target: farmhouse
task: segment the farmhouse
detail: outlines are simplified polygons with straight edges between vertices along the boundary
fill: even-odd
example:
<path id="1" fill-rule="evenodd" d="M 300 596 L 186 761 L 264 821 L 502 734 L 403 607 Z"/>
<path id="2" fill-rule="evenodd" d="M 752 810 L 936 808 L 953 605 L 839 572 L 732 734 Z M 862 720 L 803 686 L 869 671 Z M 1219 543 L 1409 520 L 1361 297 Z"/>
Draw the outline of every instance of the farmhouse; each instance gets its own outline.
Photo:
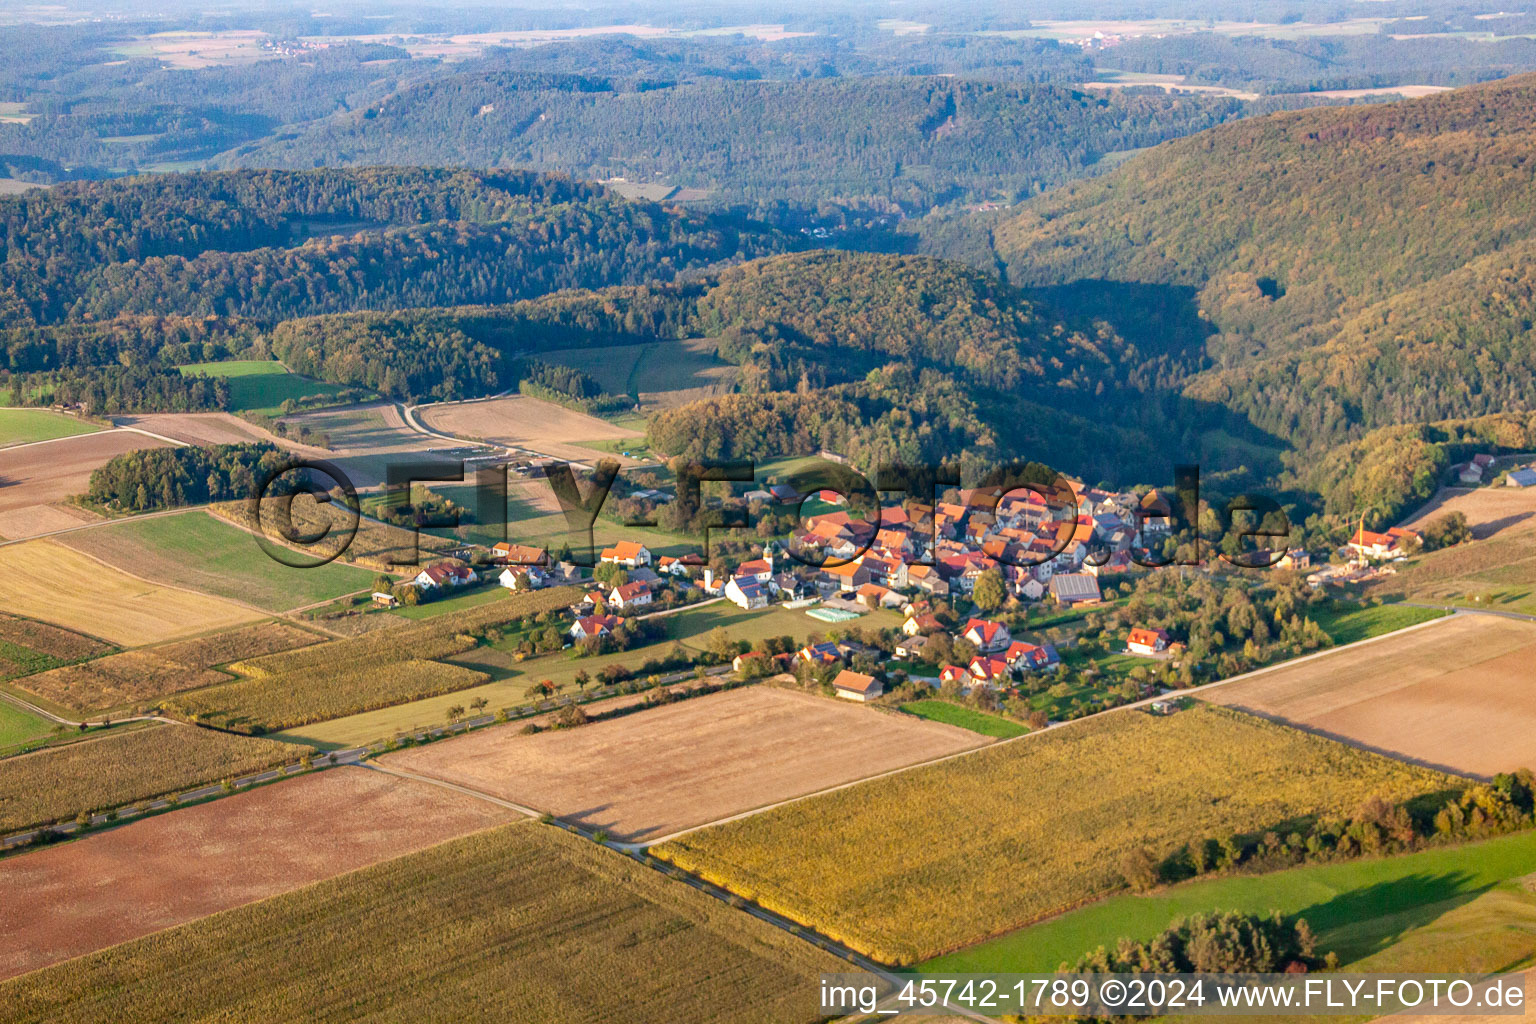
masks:
<path id="1" fill-rule="evenodd" d="M 1385 534 L 1358 529 L 1347 544 L 1348 549 L 1364 559 L 1395 560 L 1405 558 L 1420 545 L 1421 539 L 1415 531 L 1393 526 Z"/>
<path id="2" fill-rule="evenodd" d="M 1527 468 L 1510 472 L 1506 478 L 1506 485 L 1510 487 L 1525 488 L 1536 486 L 1536 469 Z"/>
<path id="3" fill-rule="evenodd" d="M 645 582 L 631 582 L 614 588 L 609 599 L 610 605 L 621 610 L 627 610 L 638 607 L 649 605 L 653 602 L 653 596 L 650 588 Z"/>
<path id="4" fill-rule="evenodd" d="M 1169 635 L 1162 629 L 1135 628 L 1130 631 L 1127 646 L 1129 653 L 1149 656 L 1156 655 L 1167 649 L 1170 641 Z"/>
<path id="5" fill-rule="evenodd" d="M 447 562 L 440 562 L 423 569 L 412 581 L 419 587 L 426 589 L 461 586 L 474 582 L 477 578 L 475 572 L 468 567 Z"/>
<path id="6" fill-rule="evenodd" d="M 1050 591 L 1053 598 L 1059 605 L 1072 607 L 1097 605 L 1102 599 L 1097 579 L 1087 574 L 1059 574 L 1051 576 Z"/>
<path id="7" fill-rule="evenodd" d="M 633 569 L 643 565 L 647 566 L 651 564 L 652 558 L 651 552 L 639 542 L 620 541 L 615 546 L 601 550 L 600 558 L 602 562 L 618 565 L 624 568 Z"/>
<path id="8" fill-rule="evenodd" d="M 871 676 L 843 669 L 832 682 L 838 697 L 867 703 L 883 694 L 883 685 Z"/>
<path id="9" fill-rule="evenodd" d="M 536 546 L 516 544 L 503 541 L 492 546 L 491 551 L 494 561 L 509 565 L 547 565 L 549 560 L 547 550 Z"/>

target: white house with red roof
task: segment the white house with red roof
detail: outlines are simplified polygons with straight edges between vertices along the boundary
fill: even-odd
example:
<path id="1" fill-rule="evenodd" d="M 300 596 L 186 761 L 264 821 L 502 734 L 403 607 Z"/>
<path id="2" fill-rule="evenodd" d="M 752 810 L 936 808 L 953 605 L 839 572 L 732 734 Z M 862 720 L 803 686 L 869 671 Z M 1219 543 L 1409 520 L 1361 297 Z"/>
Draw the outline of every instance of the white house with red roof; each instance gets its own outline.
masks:
<path id="1" fill-rule="evenodd" d="M 568 634 L 575 642 L 610 635 L 614 629 L 618 628 L 620 621 L 619 617 L 612 615 L 591 615 L 578 618 L 568 630 Z"/>
<path id="2" fill-rule="evenodd" d="M 641 543 L 630 541 L 620 541 L 612 547 L 603 549 L 599 556 L 602 562 L 614 564 L 629 569 L 650 565 L 652 560 L 651 552 Z"/>
<path id="3" fill-rule="evenodd" d="M 971 676 L 977 681 L 996 688 L 1007 685 L 1012 678 L 1008 663 L 1001 658 L 978 656 L 971 660 L 968 669 Z"/>
<path id="4" fill-rule="evenodd" d="M 1127 649 L 1130 653 L 1146 656 L 1154 656 L 1166 650 L 1170 642 L 1169 634 L 1161 629 L 1133 628 L 1128 635 Z"/>
<path id="5" fill-rule="evenodd" d="M 1012 637 L 1007 627 L 1000 623 L 982 619 L 972 618 L 965 624 L 960 633 L 961 637 L 976 646 L 978 650 L 984 653 L 994 653 L 1006 650 L 1012 642 Z"/>
<path id="6" fill-rule="evenodd" d="M 1414 531 L 1398 527 L 1393 527 L 1384 533 L 1358 529 L 1348 542 L 1347 547 L 1356 554 L 1366 559 L 1395 560 L 1404 558 L 1419 546 L 1421 537 Z"/>
<path id="7" fill-rule="evenodd" d="M 412 580 L 420 589 L 432 589 L 462 586 L 475 582 L 477 577 L 474 571 L 467 566 L 446 562 L 439 562 L 425 568 Z"/>
<path id="8" fill-rule="evenodd" d="M 624 611 L 653 604 L 654 596 L 649 585 L 643 582 L 631 582 L 614 588 L 609 597 L 609 605 Z"/>

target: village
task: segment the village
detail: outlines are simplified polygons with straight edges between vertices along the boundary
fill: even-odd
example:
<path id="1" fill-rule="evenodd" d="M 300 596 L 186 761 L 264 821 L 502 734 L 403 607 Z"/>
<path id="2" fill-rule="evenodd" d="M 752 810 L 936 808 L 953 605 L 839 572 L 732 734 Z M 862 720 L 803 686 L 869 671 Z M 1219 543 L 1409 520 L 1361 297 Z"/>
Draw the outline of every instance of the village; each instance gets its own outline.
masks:
<path id="1" fill-rule="evenodd" d="M 579 586 L 583 597 L 568 608 L 561 641 L 578 654 L 612 654 L 656 641 L 636 624 L 701 604 L 732 605 L 746 614 L 775 609 L 803 614 L 805 627 L 793 637 L 725 652 L 738 678 L 785 677 L 846 699 L 868 703 L 899 690 L 905 700 L 945 696 L 1038 725 L 1161 695 L 1257 664 L 1257 654 L 1235 661 L 1203 641 L 1191 658 L 1188 637 L 1168 620 L 1123 621 L 1131 594 L 1177 546 L 1167 500 L 1156 493 L 1113 492 L 1072 482 L 1069 519 L 1039 491 L 951 491 L 933 505 L 903 504 L 882 506 L 878 525 L 865 520 L 839 493 L 827 489 L 803 497 L 780 483 L 742 497 L 792 507 L 814 503 L 790 534 L 742 546 L 744 557 L 657 554 L 639 540 L 620 540 L 598 550 L 592 568 L 552 558 L 546 547 L 503 541 L 486 548 L 461 548 L 402 582 L 382 578 L 373 602 L 386 607 L 428 601 L 473 587 L 525 592 L 556 586 Z M 1254 564 L 1272 568 L 1310 588 L 1367 578 L 1418 549 L 1418 534 L 1395 527 L 1383 534 L 1361 529 L 1315 572 L 1311 553 L 1299 547 L 1257 551 Z M 1222 569 L 1195 568 L 1204 578 L 1219 573 L 1226 586 L 1252 590 L 1266 574 L 1222 564 Z M 662 492 L 647 488 L 646 500 L 665 501 Z"/>

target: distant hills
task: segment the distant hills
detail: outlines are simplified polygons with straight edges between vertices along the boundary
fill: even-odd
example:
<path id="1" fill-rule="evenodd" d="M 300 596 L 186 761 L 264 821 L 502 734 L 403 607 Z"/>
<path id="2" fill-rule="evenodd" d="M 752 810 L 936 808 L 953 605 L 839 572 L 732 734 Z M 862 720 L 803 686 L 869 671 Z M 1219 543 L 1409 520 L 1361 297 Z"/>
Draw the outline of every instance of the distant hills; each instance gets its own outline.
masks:
<path id="1" fill-rule="evenodd" d="M 404 86 L 377 101 L 222 154 L 220 164 L 245 167 L 394 164 L 534 167 L 595 179 L 620 177 L 707 190 L 713 200 L 739 204 L 814 203 L 829 200 L 891 212 L 923 213 L 938 204 L 992 200 L 1011 202 L 1080 176 L 1108 155 L 1142 148 L 1248 114 L 1250 103 L 1209 95 L 1101 93 L 1056 85 L 961 80 L 935 76 L 777 81 L 709 80 L 677 83 L 483 68 Z"/>
<path id="2" fill-rule="evenodd" d="M 1072 309 L 1092 310 L 1140 341 L 1151 323 L 1162 349 L 1178 358 L 1168 383 L 1192 398 L 1219 405 L 1297 448 L 1331 444 L 1391 425 L 1531 409 L 1536 345 L 1536 77 L 1525 76 L 1416 100 L 1366 107 L 1309 110 L 1228 124 L 1137 156 L 1106 176 L 1042 196 L 994 227 L 994 247 L 1011 280 Z"/>
<path id="3" fill-rule="evenodd" d="M 5 273 L 0 279 L 0 326 L 108 319 L 125 314 L 243 317 L 269 321 L 324 312 L 509 301 L 567 288 L 669 280 L 681 273 L 796 247 L 795 239 L 734 217 L 692 213 L 624 199 L 601 187 L 560 176 L 513 171 L 487 173 L 429 169 L 373 168 L 369 169 L 174 174 L 103 182 L 73 182 L 0 199 L 0 231 L 4 232 Z"/>

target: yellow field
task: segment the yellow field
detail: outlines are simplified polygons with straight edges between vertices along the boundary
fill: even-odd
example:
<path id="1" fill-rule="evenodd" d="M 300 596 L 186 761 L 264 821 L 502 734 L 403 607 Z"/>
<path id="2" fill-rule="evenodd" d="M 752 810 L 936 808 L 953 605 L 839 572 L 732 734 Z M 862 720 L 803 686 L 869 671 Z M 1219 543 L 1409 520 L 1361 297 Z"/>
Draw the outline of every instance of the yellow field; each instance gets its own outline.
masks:
<path id="1" fill-rule="evenodd" d="M 188 637 L 209 630 L 231 627 L 266 617 L 264 613 L 204 595 L 165 587 L 132 577 L 61 545 L 45 540 L 0 547 L 0 574 L 7 582 L 0 590 L 0 610 L 31 617 L 129 647 Z"/>
<path id="2" fill-rule="evenodd" d="M 1119 860 L 1138 847 L 1160 859 L 1207 838 L 1289 829 L 1316 816 L 1349 815 L 1372 795 L 1395 801 L 1454 788 L 1451 778 L 1233 711 L 1203 705 L 1165 718 L 1128 710 L 1100 716 L 688 834 L 651 852 L 888 963 L 918 962 L 1125 888 Z"/>

